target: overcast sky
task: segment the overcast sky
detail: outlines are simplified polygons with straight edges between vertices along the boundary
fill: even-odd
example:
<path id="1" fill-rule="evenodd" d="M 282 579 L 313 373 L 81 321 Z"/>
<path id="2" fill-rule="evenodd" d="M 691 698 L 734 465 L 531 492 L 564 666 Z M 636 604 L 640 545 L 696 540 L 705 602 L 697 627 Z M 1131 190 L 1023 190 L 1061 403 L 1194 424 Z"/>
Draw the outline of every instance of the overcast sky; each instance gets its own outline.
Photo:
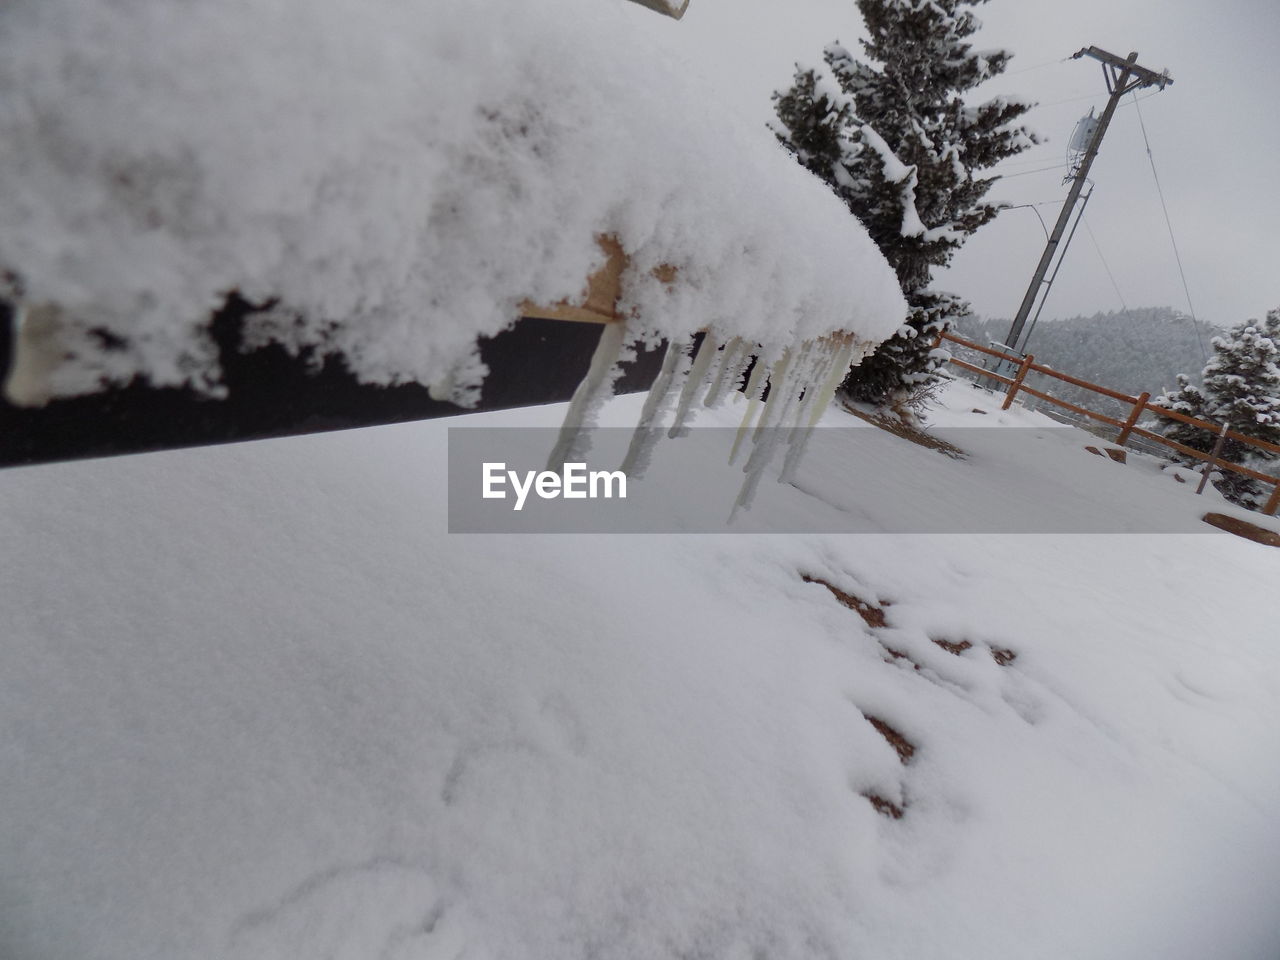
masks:
<path id="1" fill-rule="evenodd" d="M 1083 225 L 1077 232 L 1043 314 L 1044 319 L 1130 307 L 1167 305 L 1186 311 L 1187 303 L 1138 122 L 1141 110 L 1198 318 L 1229 325 L 1280 305 L 1280 245 L 1273 228 L 1280 224 L 1280 129 L 1276 100 L 1280 93 L 1280 4 L 1273 0 L 993 0 L 976 8 L 985 26 L 974 38 L 976 47 L 1005 47 L 1015 54 L 1007 74 L 978 89 L 978 98 L 1009 92 L 1039 101 L 1028 122 L 1049 141 L 1007 163 L 990 197 L 1014 203 L 1050 203 L 1037 209 L 1050 227 L 1066 194 L 1062 169 L 1030 172 L 1064 162 L 1066 145 L 1076 121 L 1108 98 L 1100 66 L 1090 59 L 1060 61 L 1090 44 L 1123 56 L 1137 50 L 1141 65 L 1170 72 L 1175 82 L 1162 92 L 1140 91 L 1138 108 L 1124 98 L 1090 174 L 1096 185 Z M 686 60 L 686 66 L 718 84 L 730 108 L 761 125 L 771 117 L 770 91 L 789 84 L 794 62 L 819 65 L 823 46 L 836 38 L 852 49 L 864 33 L 854 0 L 694 0 L 680 23 L 635 8 L 636 27 L 656 33 Z M 1014 209 L 977 233 L 934 284 L 970 299 L 979 314 L 1011 318 L 1021 300 L 1046 239 L 1039 222 L 1030 209 Z"/>

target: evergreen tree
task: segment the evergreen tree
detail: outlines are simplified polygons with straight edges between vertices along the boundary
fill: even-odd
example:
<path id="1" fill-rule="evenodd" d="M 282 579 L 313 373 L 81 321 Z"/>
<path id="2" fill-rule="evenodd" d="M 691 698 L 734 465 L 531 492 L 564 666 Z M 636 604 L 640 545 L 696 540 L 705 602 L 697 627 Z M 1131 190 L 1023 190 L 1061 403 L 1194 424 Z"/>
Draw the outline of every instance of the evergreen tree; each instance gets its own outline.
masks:
<path id="1" fill-rule="evenodd" d="M 945 265 L 969 235 L 997 216 L 999 205 L 982 200 L 996 178 L 973 175 L 1039 142 L 1033 133 L 1016 123 L 1031 104 L 1001 96 L 978 106 L 966 106 L 963 95 L 1004 70 L 1011 55 L 1008 51 L 974 51 L 967 40 L 981 25 L 970 8 L 987 0 L 856 0 L 871 38 L 861 43 L 869 63 L 860 62 L 838 44 L 829 45 L 823 55 L 830 73 L 798 67 L 792 88 L 774 94 L 778 138 L 805 166 L 828 183 L 861 221 L 895 270 L 911 311 L 901 331 L 850 372 L 843 386 L 849 397 L 879 404 L 900 405 L 916 387 L 931 380 L 942 360 L 929 350 L 936 335 L 950 319 L 967 313 L 967 304 L 952 295 L 928 289 L 932 268 Z"/>
<path id="2" fill-rule="evenodd" d="M 1198 388 L 1185 376 L 1179 376 L 1178 388 L 1157 398 L 1155 404 L 1217 424 L 1224 424 L 1243 435 L 1280 445 L 1280 308 L 1269 312 L 1264 321 L 1246 321 L 1211 342 L 1214 352 L 1203 372 L 1203 388 Z M 1222 458 L 1269 473 L 1280 461 L 1279 455 L 1228 439 L 1222 449 Z M 1215 485 L 1229 500 L 1251 507 L 1265 498 L 1260 485 L 1251 479 L 1226 470 Z M 1212 433 L 1177 421 L 1162 421 L 1161 433 L 1169 439 L 1206 453 L 1211 451 L 1217 439 Z M 1185 454 L 1174 458 L 1192 465 L 1200 462 Z"/>

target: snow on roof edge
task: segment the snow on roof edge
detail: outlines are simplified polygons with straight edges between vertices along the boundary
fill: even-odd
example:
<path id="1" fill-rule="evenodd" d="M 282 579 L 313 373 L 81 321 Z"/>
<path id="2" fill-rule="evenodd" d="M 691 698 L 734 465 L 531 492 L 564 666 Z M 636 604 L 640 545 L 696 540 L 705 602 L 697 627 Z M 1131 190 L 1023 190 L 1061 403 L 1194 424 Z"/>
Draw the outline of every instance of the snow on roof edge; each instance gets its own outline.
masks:
<path id="1" fill-rule="evenodd" d="M 212 306 L 229 290 L 280 303 L 297 315 L 265 332 L 287 342 L 312 342 L 341 355 L 366 382 L 438 381 L 467 360 L 479 335 L 496 333 L 517 319 L 520 302 L 572 299 L 601 258 L 594 237 L 615 234 L 632 257 L 625 304 L 654 336 L 673 336 L 709 326 L 769 345 L 845 330 L 871 345 L 894 333 L 906 311 L 893 274 L 860 225 L 822 184 L 793 162 L 765 130 L 741 130 L 690 89 L 676 62 L 653 44 L 613 42 L 626 25 L 615 4 L 568 0 L 551 13 L 509 0 L 445 0 L 427 7 L 378 2 L 284 0 L 268 13 L 249 0 L 176 13 L 161 0 L 125 0 L 106 8 L 89 0 L 17 0 L 0 35 L 0 92 L 21 90 L 23 97 L 0 97 L 0 264 L 20 277 L 27 304 L 59 306 L 72 358 L 50 373 L 55 395 L 81 393 L 141 373 L 157 384 L 216 385 L 216 355 L 201 329 Z M 681 283 L 668 287 L 650 275 L 663 262 L 677 266 Z"/>

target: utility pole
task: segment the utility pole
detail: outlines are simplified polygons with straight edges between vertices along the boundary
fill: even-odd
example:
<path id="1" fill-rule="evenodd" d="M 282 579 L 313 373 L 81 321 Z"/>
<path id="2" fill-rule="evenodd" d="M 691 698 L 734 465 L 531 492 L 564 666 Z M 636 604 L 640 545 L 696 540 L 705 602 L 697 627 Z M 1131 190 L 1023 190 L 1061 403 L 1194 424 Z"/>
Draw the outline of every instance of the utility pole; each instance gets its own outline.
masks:
<path id="1" fill-rule="evenodd" d="M 1155 85 L 1162 89 L 1173 82 L 1167 72 L 1158 74 L 1137 64 L 1138 53 L 1132 52 L 1126 60 L 1093 46 L 1075 52 L 1073 59 L 1088 57 L 1101 62 L 1110 97 L 1075 173 L 1069 193 L 1053 229 L 1005 342 L 1008 348 L 1015 351 L 1026 321 L 1045 282 L 1045 276 L 1056 254 L 1103 138 L 1122 96 L 1133 90 Z"/>

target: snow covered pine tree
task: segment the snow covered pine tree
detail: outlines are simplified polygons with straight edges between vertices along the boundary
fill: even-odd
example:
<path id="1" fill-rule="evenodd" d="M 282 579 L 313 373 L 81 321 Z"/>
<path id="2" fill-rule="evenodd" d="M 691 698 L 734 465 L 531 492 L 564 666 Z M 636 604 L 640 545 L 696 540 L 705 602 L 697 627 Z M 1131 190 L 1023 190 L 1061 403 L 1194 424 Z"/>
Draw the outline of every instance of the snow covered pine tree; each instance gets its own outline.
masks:
<path id="1" fill-rule="evenodd" d="M 1203 389 L 1195 387 L 1184 374 L 1178 377 L 1179 387 L 1155 399 L 1156 405 L 1218 424 L 1224 424 L 1241 434 L 1280 445 L 1280 308 L 1268 312 L 1264 321 L 1250 320 L 1236 326 L 1224 336 L 1212 339 L 1214 353 L 1203 370 Z M 1255 508 L 1265 496 L 1258 481 L 1225 470 L 1214 485 L 1232 502 Z M 1280 461 L 1280 456 L 1228 438 L 1223 447 L 1222 458 L 1269 474 Z M 1207 431 L 1169 419 L 1161 423 L 1160 432 L 1169 439 L 1202 452 L 1210 452 L 1217 438 Z M 1201 462 L 1192 457 L 1174 454 L 1174 460 L 1194 466 Z"/>
<path id="2" fill-rule="evenodd" d="M 792 88 L 773 94 L 779 123 L 773 131 L 801 163 L 828 183 L 866 227 L 895 271 L 911 310 L 904 327 L 873 354 L 851 369 L 842 390 L 852 399 L 888 406 L 903 416 L 912 393 L 932 380 L 943 359 L 929 350 L 937 333 L 951 318 L 967 314 L 969 305 L 950 294 L 928 289 L 932 267 L 945 265 L 968 236 L 995 217 L 1001 205 L 982 201 L 996 177 L 974 179 L 975 174 L 1040 142 L 1034 133 L 1015 123 L 1032 105 L 1014 98 L 998 97 L 977 106 L 966 106 L 962 95 L 1003 71 L 1012 54 L 1003 50 L 974 51 L 966 40 L 981 26 L 970 7 L 986 0 L 856 0 L 871 38 L 861 43 L 872 66 L 858 61 L 838 42 L 827 47 L 823 55 L 832 75 L 798 66 Z"/>

